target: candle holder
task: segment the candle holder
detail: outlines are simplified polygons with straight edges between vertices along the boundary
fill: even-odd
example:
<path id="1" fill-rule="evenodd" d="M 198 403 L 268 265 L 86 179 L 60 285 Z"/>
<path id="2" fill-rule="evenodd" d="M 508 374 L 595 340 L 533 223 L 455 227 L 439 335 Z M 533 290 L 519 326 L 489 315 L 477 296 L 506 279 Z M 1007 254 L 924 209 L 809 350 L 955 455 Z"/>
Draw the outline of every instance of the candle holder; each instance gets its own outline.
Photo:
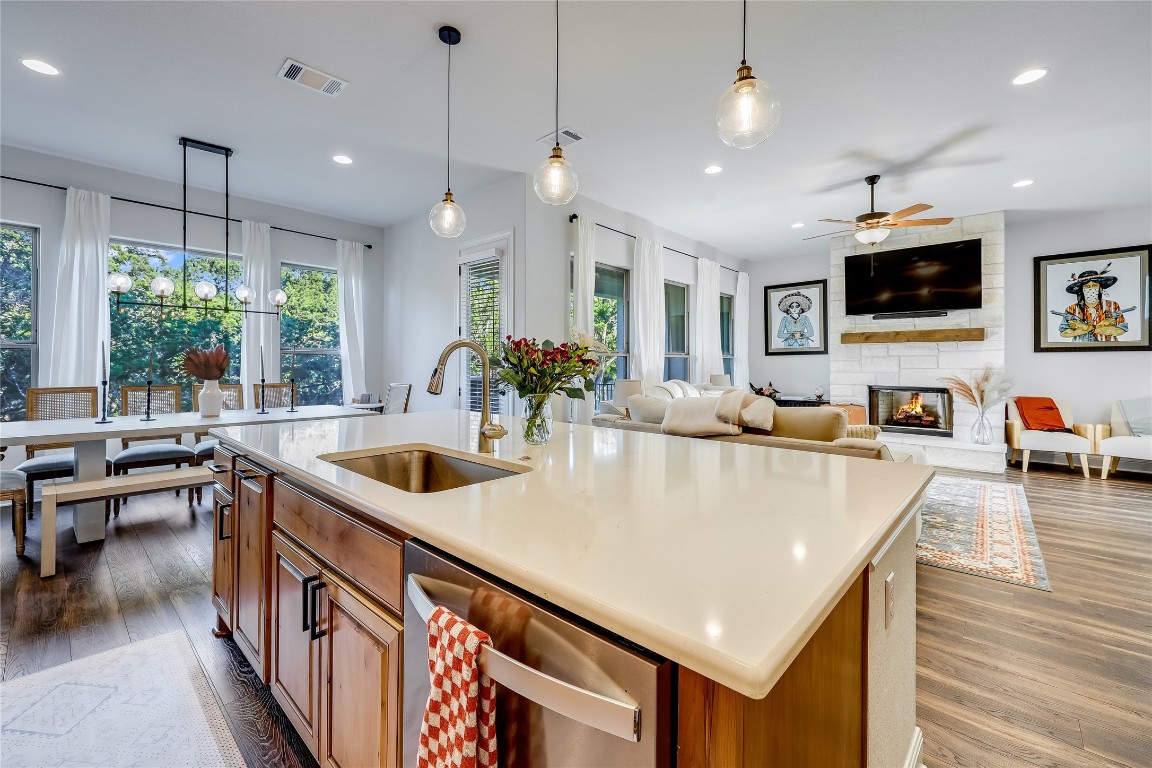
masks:
<path id="1" fill-rule="evenodd" d="M 151 400 L 153 380 L 149 378 L 146 383 L 146 405 L 145 416 L 140 420 L 145 421 L 152 421 L 156 419 L 151 414 Z"/>
<path id="2" fill-rule="evenodd" d="M 107 408 L 108 405 L 107 392 L 108 379 L 101 380 L 101 398 L 102 408 L 101 419 L 94 422 L 97 424 L 102 424 L 111 423 L 111 421 L 108 417 Z"/>
<path id="3" fill-rule="evenodd" d="M 260 378 L 260 410 L 256 413 L 261 414 L 266 414 L 270 412 L 266 409 L 265 386 L 265 378 Z"/>
<path id="4" fill-rule="evenodd" d="M 296 382 L 294 377 L 290 379 L 290 406 L 287 412 L 293 413 L 298 412 L 296 405 Z"/>

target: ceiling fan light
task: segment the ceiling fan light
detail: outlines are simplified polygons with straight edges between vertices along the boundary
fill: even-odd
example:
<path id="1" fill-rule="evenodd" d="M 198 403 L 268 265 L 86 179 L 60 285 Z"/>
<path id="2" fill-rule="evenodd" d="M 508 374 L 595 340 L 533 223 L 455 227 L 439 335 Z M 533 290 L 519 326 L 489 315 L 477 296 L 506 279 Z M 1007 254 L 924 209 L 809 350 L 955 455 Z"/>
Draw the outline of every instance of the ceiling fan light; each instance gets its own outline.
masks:
<path id="1" fill-rule="evenodd" d="M 535 192 L 541 201 L 550 205 L 562 205 L 571 201 L 577 193 L 579 184 L 578 177 L 571 165 L 567 162 L 560 147 L 555 146 L 550 157 L 539 166 L 534 174 L 533 181 Z"/>
<path id="2" fill-rule="evenodd" d="M 724 93 L 719 100 L 716 116 L 718 137 L 728 146 L 739 149 L 748 149 L 760 144 L 774 132 L 780 122 L 781 104 L 770 85 L 766 81 L 753 77 L 751 67 L 743 65 L 739 68 L 737 79 Z"/>
<path id="3" fill-rule="evenodd" d="M 877 245 L 886 239 L 890 233 L 890 229 L 882 227 L 877 227 L 858 231 L 853 235 L 860 243 L 868 245 Z"/>
<path id="4" fill-rule="evenodd" d="M 439 236 L 447 238 L 453 238 L 458 236 L 464 231 L 466 224 L 466 217 L 459 205 L 454 202 L 452 193 L 447 191 L 443 200 L 431 209 L 429 215 L 429 223 L 432 230 Z"/>

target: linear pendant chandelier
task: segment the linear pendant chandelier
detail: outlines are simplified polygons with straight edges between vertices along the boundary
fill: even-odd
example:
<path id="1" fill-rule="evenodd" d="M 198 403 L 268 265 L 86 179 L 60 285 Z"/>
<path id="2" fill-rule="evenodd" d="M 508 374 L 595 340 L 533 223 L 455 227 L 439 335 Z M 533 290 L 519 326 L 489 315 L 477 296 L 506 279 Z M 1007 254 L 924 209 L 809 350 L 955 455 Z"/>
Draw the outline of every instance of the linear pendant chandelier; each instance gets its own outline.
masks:
<path id="1" fill-rule="evenodd" d="M 739 149 L 747 149 L 757 146 L 773 133 L 779 124 L 781 113 L 781 104 L 770 85 L 766 82 L 753 76 L 752 69 L 747 62 L 747 0 L 743 2 L 743 48 L 742 59 L 735 82 L 726 89 L 719 101 L 716 116 L 717 131 L 720 138 L 728 146 Z"/>
<path id="2" fill-rule="evenodd" d="M 151 281 L 149 288 L 158 301 L 129 301 L 122 297 L 131 290 L 133 283 L 131 276 L 122 272 L 111 272 L 107 279 L 107 289 L 115 295 L 117 311 L 127 306 L 158 307 L 161 314 L 166 310 L 201 310 L 206 314 L 210 312 L 253 313 L 279 316 L 281 308 L 287 303 L 287 294 L 279 287 L 269 292 L 267 298 L 273 310 L 258 310 L 250 307 L 255 297 L 253 290 L 242 282 L 236 286 L 235 295 L 239 307 L 229 306 L 228 283 L 230 268 L 229 206 L 230 202 L 229 177 L 229 159 L 234 151 L 230 148 L 181 136 L 179 142 L 183 149 L 182 257 L 182 298 L 180 303 L 165 303 L 175 292 L 175 282 L 166 276 L 158 276 Z M 187 193 L 187 154 L 189 148 L 222 155 L 225 160 L 224 270 L 223 274 L 224 306 L 209 306 L 208 302 L 218 295 L 218 286 L 208 279 L 197 282 L 193 290 L 202 305 L 197 307 L 189 303 L 187 287 L 189 279 L 188 268 L 187 225 L 188 214 Z"/>
<path id="3" fill-rule="evenodd" d="M 447 150 L 446 154 L 447 176 L 447 190 L 442 201 L 434 206 L 429 212 L 429 224 L 433 231 L 441 237 L 452 238 L 459 236 L 464 230 L 466 225 L 466 216 L 458 204 L 454 201 L 450 183 L 451 177 L 450 151 L 451 145 L 451 87 L 451 49 L 461 41 L 461 32 L 452 26 L 441 26 L 438 31 L 438 37 L 448 48 L 447 87 Z"/>
<path id="4" fill-rule="evenodd" d="M 578 191 L 578 177 L 571 165 L 565 159 L 558 140 L 559 130 L 558 108 L 559 86 L 559 0 L 556 0 L 555 101 L 555 134 L 554 138 L 555 144 L 551 154 L 537 169 L 533 178 L 534 189 L 539 199 L 546 204 L 555 205 L 562 205 L 571 201 Z"/>

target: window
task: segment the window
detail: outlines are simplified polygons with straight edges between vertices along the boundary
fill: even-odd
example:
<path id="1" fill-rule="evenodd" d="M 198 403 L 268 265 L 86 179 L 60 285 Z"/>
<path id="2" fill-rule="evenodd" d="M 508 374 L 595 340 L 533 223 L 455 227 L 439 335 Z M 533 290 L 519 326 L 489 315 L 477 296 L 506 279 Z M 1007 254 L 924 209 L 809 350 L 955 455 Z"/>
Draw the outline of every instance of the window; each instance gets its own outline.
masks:
<path id="1" fill-rule="evenodd" d="M 628 378 L 629 327 L 628 286 L 628 270 L 597 263 L 595 274 L 593 320 L 595 337 L 612 352 L 601 357 L 601 366 L 596 377 L 595 406 L 598 411 L 600 402 L 612 399 L 615 381 L 620 378 Z"/>
<path id="2" fill-rule="evenodd" d="M 302 405 L 343 404 L 343 390 L 338 313 L 338 279 L 335 271 L 286 264 L 281 267 L 281 284 L 289 302 L 282 308 L 280 320 L 281 380 L 296 379 L 298 403 Z"/>
<path id="3" fill-rule="evenodd" d="M 689 379 L 689 357 L 687 324 L 688 314 L 688 289 L 686 285 L 666 281 L 664 285 L 665 298 L 666 328 L 664 374 L 664 381 L 674 379 L 685 380 Z"/>
<path id="4" fill-rule="evenodd" d="M 0 308 L 0 406 L 0 421 L 24 420 L 26 413 L 26 390 L 36 382 L 37 349 L 36 338 L 36 281 L 38 261 L 38 230 L 5 224 L 0 229 L 2 236 L 2 251 L 0 255 L 0 295 L 4 296 Z"/>
<path id="5" fill-rule="evenodd" d="M 459 266 L 461 322 L 459 334 L 483 347 L 491 360 L 499 359 L 504 332 L 502 293 L 502 259 L 497 250 L 487 252 Z M 461 391 L 462 407 L 478 413 L 482 406 L 483 378 L 482 362 L 474 352 L 466 350 L 461 367 L 461 379 L 468 382 L 467 394 Z M 504 398 L 496 394 L 507 388 L 491 373 L 489 413 L 498 414 L 505 410 Z"/>
<path id="6" fill-rule="evenodd" d="M 720 317 L 721 349 L 724 373 L 731 377 L 733 373 L 733 363 L 734 359 L 733 346 L 734 331 L 733 324 L 733 296 L 721 294 L 720 299 Z"/>
<path id="7" fill-rule="evenodd" d="M 119 413 L 119 387 L 125 385 L 144 385 L 148 378 L 149 361 L 155 348 L 154 384 L 178 384 L 182 386 L 182 410 L 189 411 L 192 406 L 191 385 L 194 381 L 182 369 L 183 352 L 193 346 L 224 345 L 232 358 L 226 379 L 239 381 L 241 314 L 200 310 L 204 304 L 192 292 L 197 282 L 204 280 L 215 283 L 218 295 L 206 304 L 210 308 L 223 308 L 225 288 L 240 283 L 242 270 L 239 257 L 230 258 L 227 281 L 224 274 L 226 260 L 220 255 L 190 251 L 186 253 L 144 244 L 112 241 L 109 246 L 108 265 L 110 272 L 126 272 L 133 280 L 133 289 L 121 298 L 125 301 L 157 301 L 148 286 L 157 276 L 166 276 L 175 282 L 175 292 L 169 301 L 175 305 L 183 304 L 185 288 L 189 295 L 188 303 L 198 309 L 164 311 L 162 318 L 157 307 L 122 306 L 117 312 L 115 294 L 109 294 L 111 326 L 110 371 L 110 409 Z M 183 278 L 187 266 L 187 283 Z"/>

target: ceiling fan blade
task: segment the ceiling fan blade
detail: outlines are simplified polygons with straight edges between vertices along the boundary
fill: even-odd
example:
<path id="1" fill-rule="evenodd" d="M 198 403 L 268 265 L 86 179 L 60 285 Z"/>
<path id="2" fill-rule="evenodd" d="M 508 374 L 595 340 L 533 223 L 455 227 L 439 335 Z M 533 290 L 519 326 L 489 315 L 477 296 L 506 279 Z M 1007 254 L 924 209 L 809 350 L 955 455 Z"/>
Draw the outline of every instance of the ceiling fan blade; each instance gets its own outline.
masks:
<path id="1" fill-rule="evenodd" d="M 853 225 L 857 224 L 857 222 L 853 221 L 840 220 L 832 219 L 820 219 L 819 221 L 823 222 L 832 223 L 837 223 Z"/>
<path id="2" fill-rule="evenodd" d="M 930 204 L 919 203 L 902 210 L 891 214 L 887 217 L 889 221 L 897 221 L 907 217 L 929 209 L 933 207 Z"/>
<path id="3" fill-rule="evenodd" d="M 920 226 L 927 226 L 946 225 L 952 223 L 953 218 L 934 218 L 932 219 L 919 219 L 893 222 L 884 226 L 896 228 L 897 227 Z"/>
<path id="4" fill-rule="evenodd" d="M 854 230 L 843 230 L 834 232 L 826 233 L 810 237 L 803 238 L 803 240 L 817 239 L 823 237 L 857 231 L 853 229 Z"/>

